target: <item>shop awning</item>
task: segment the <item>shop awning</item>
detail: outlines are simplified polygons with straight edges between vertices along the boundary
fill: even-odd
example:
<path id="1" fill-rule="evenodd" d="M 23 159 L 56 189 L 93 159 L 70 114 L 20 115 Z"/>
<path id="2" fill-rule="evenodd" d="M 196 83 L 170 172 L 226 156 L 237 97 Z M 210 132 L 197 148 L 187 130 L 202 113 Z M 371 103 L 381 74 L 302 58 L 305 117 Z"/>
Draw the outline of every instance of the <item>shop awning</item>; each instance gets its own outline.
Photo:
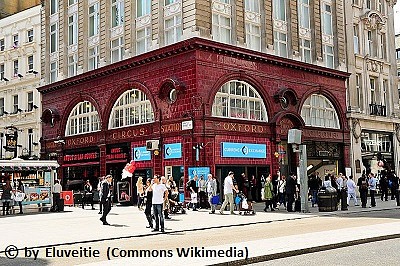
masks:
<path id="1" fill-rule="evenodd" d="M 16 159 L 8 160 L 0 160 L 0 171 L 36 171 L 53 170 L 59 167 L 59 165 L 56 161 L 44 160 L 25 160 L 18 158 L 14 158 Z"/>
<path id="2" fill-rule="evenodd" d="M 72 163 L 62 164 L 62 167 L 68 167 L 83 166 L 95 165 L 99 165 L 99 162 L 80 162 L 78 163 Z"/>

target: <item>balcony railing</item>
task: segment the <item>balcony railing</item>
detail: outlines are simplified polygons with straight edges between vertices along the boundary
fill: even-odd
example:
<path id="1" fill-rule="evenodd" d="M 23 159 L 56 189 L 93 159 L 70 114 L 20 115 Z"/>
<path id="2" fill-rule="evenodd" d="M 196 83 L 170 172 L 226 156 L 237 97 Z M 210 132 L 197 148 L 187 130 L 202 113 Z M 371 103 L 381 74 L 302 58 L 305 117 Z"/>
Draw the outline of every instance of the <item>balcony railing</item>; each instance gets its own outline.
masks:
<path id="1" fill-rule="evenodd" d="M 382 105 L 374 104 L 369 104 L 370 111 L 370 115 L 382 116 L 386 116 L 386 106 Z"/>

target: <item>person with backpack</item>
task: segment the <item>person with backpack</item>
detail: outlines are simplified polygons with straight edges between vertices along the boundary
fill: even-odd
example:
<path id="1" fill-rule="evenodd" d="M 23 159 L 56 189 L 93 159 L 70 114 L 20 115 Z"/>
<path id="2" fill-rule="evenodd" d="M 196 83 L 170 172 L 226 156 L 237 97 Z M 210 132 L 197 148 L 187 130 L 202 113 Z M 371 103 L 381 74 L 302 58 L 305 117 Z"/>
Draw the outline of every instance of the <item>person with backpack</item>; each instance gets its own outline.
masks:
<path id="1" fill-rule="evenodd" d="M 359 188 L 360 195 L 362 206 L 362 208 L 366 208 L 367 201 L 368 187 L 368 182 L 367 178 L 365 174 L 361 174 L 363 175 L 358 179 L 357 184 L 357 185 Z"/>

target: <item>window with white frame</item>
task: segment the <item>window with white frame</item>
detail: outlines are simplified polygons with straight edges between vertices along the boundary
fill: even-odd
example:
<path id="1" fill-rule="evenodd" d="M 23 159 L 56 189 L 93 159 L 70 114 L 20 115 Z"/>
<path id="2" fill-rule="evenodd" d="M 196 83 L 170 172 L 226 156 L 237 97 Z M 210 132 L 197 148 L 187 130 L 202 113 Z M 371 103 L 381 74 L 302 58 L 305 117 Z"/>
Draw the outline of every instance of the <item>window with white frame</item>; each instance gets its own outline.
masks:
<path id="1" fill-rule="evenodd" d="M 89 49 L 88 52 L 88 69 L 91 70 L 97 69 L 99 64 L 99 46 L 95 46 L 95 47 Z"/>
<path id="2" fill-rule="evenodd" d="M 359 0 L 352 0 L 352 4 L 358 6 L 359 4 Z"/>
<path id="3" fill-rule="evenodd" d="M 165 42 L 165 46 L 170 44 L 175 43 L 181 40 L 182 32 L 182 25 L 181 14 L 176 14 L 176 15 L 169 17 L 165 18 L 164 21 Z"/>
<path id="4" fill-rule="evenodd" d="M 68 5 L 72 5 L 76 3 L 78 0 L 68 0 Z"/>
<path id="5" fill-rule="evenodd" d="M 0 81 L 2 81 L 4 77 L 5 73 L 5 65 L 4 64 L 0 64 Z"/>
<path id="6" fill-rule="evenodd" d="M 175 3 L 181 1 L 179 0 L 165 0 L 165 6 Z"/>
<path id="7" fill-rule="evenodd" d="M 376 79 L 374 78 L 370 78 L 370 103 L 372 104 L 376 104 Z"/>
<path id="8" fill-rule="evenodd" d="M 115 103 L 111 111 L 109 129 L 117 128 L 154 122 L 154 113 L 150 101 L 145 93 L 137 89 L 134 89 L 127 91 L 120 96 Z"/>
<path id="9" fill-rule="evenodd" d="M 245 0 L 245 10 L 250 12 L 259 13 L 260 13 L 260 0 Z"/>
<path id="10" fill-rule="evenodd" d="M 58 1 L 60 0 L 50 0 L 50 15 L 52 15 L 58 12 Z"/>
<path id="11" fill-rule="evenodd" d="M 50 26 L 50 53 L 53 53 L 57 51 L 58 49 L 58 34 L 57 23 L 55 23 Z"/>
<path id="12" fill-rule="evenodd" d="M 66 127 L 66 131 L 65 135 L 67 136 L 83 134 L 93 132 L 100 131 L 100 122 L 99 115 L 96 109 L 93 104 L 88 101 L 84 101 L 77 104 L 72 110 L 68 118 Z"/>
<path id="13" fill-rule="evenodd" d="M 0 51 L 4 51 L 5 49 L 5 43 L 4 39 L 0 39 Z"/>
<path id="14" fill-rule="evenodd" d="M 120 37 L 111 41 L 111 63 L 114 63 L 122 60 L 124 55 L 124 48 L 123 37 Z"/>
<path id="15" fill-rule="evenodd" d="M 257 91 L 249 84 L 242 81 L 232 80 L 221 86 L 214 98 L 212 109 L 212 115 L 218 117 L 232 118 L 239 119 L 259 121 L 267 121 L 268 119 L 265 105 L 263 100 Z"/>
<path id="16" fill-rule="evenodd" d="M 33 42 L 34 38 L 34 31 L 35 30 L 31 29 L 27 31 L 27 41 L 28 43 Z"/>
<path id="17" fill-rule="evenodd" d="M 311 41 L 307 39 L 300 39 L 300 44 L 301 58 L 303 62 L 310 63 L 312 62 L 311 55 Z"/>
<path id="18" fill-rule="evenodd" d="M 5 103 L 4 98 L 0 98 L 0 116 L 3 116 L 4 115 L 5 107 Z"/>
<path id="19" fill-rule="evenodd" d="M 143 27 L 145 28 L 137 29 L 136 32 L 136 53 L 139 54 L 144 53 L 150 50 L 151 40 L 151 27 Z"/>
<path id="20" fill-rule="evenodd" d="M 380 36 L 380 43 L 379 50 L 380 58 L 385 59 L 386 59 L 386 34 L 382 33 L 378 36 Z"/>
<path id="21" fill-rule="evenodd" d="M 387 98 L 388 84 L 388 80 L 384 79 L 383 81 L 382 94 L 381 105 L 386 106 L 387 106 Z"/>
<path id="22" fill-rule="evenodd" d="M 139 17 L 150 14 L 151 12 L 151 0 L 137 0 L 137 17 Z"/>
<path id="23" fill-rule="evenodd" d="M 310 29 L 310 5 L 309 0 L 299 0 L 299 16 L 299 23 L 300 27 L 308 29 Z"/>
<path id="24" fill-rule="evenodd" d="M 17 113 L 19 108 L 18 106 L 18 102 L 19 98 L 18 95 L 14 95 L 12 96 L 13 102 L 13 114 L 16 114 Z"/>
<path id="25" fill-rule="evenodd" d="M 99 12 L 99 3 L 95 3 L 89 7 L 89 37 L 96 35 L 99 33 L 99 21 L 100 17 Z"/>
<path id="26" fill-rule="evenodd" d="M 17 48 L 19 45 L 19 34 L 15 34 L 14 36 L 13 34 L 13 48 Z"/>
<path id="27" fill-rule="evenodd" d="M 78 14 L 74 14 L 68 17 L 68 43 L 69 45 L 73 45 L 77 44 L 78 34 L 77 15 Z"/>
<path id="28" fill-rule="evenodd" d="M 376 30 L 372 30 L 374 31 L 368 31 L 367 34 L 367 52 L 369 56 L 374 57 L 375 57 L 377 53 L 376 54 L 377 49 L 376 40 Z"/>
<path id="29" fill-rule="evenodd" d="M 333 34 L 332 15 L 332 6 L 329 4 L 325 2 L 322 2 L 322 30 L 323 34 L 329 35 L 332 36 Z"/>
<path id="30" fill-rule="evenodd" d="M 226 43 L 231 43 L 231 34 L 232 28 L 231 21 L 231 17 L 227 17 L 226 15 L 216 13 L 212 13 L 212 32 L 213 40 Z"/>
<path id="31" fill-rule="evenodd" d="M 123 25 L 124 21 L 124 0 L 111 0 L 112 5 L 111 8 L 111 26 L 114 27 L 118 26 Z"/>
<path id="32" fill-rule="evenodd" d="M 34 68 L 34 60 L 33 55 L 30 55 L 30 57 L 29 55 L 27 59 L 28 63 L 28 71 L 32 71 Z"/>
<path id="33" fill-rule="evenodd" d="M 27 92 L 27 110 L 28 112 L 33 110 L 34 106 L 33 108 L 34 104 L 33 99 L 33 92 L 31 91 L 32 92 Z"/>
<path id="34" fill-rule="evenodd" d="M 259 51 L 261 50 L 261 25 L 254 24 L 252 23 L 246 22 L 245 27 L 246 25 L 246 41 L 247 47 L 254 50 Z"/>
<path id="35" fill-rule="evenodd" d="M 76 76 L 77 72 L 77 62 L 78 64 L 77 55 L 75 54 L 68 56 L 68 76 L 71 77 Z"/>
<path id="36" fill-rule="evenodd" d="M 372 9 L 372 1 L 374 0 L 366 0 L 366 5 L 367 9 Z"/>
<path id="37" fill-rule="evenodd" d="M 286 0 L 273 0 L 273 18 L 276 20 L 286 21 L 287 20 L 286 9 Z"/>
<path id="38" fill-rule="evenodd" d="M 19 72 L 19 60 L 17 59 L 18 60 L 14 60 L 13 63 L 13 71 L 14 77 L 18 77 L 17 76 Z"/>
<path id="39" fill-rule="evenodd" d="M 357 107 L 359 107 L 361 112 L 364 109 L 363 104 L 363 95 L 362 82 L 361 78 L 362 78 L 361 74 L 356 74 L 356 101 Z"/>
<path id="40" fill-rule="evenodd" d="M 330 45 L 323 45 L 323 51 L 325 66 L 330 68 L 334 68 L 334 47 Z"/>
<path id="41" fill-rule="evenodd" d="M 274 46 L 275 54 L 282 57 L 286 57 L 288 56 L 287 41 L 287 34 L 282 32 L 276 31 L 274 31 Z"/>
<path id="42" fill-rule="evenodd" d="M 354 48 L 354 52 L 355 54 L 359 54 L 360 49 L 359 44 L 359 27 L 358 25 L 354 25 L 353 28 L 354 37 L 353 35 Z"/>
<path id="43" fill-rule="evenodd" d="M 384 14 L 384 1 L 380 0 L 376 0 L 377 2 L 377 10 L 382 14 Z"/>
<path id="44" fill-rule="evenodd" d="M 338 116 L 336 111 L 333 105 L 329 99 L 322 95 L 318 94 L 313 94 L 307 98 L 302 107 L 301 111 L 301 115 L 304 121 L 306 126 L 320 127 L 327 128 L 332 128 L 339 129 L 340 127 Z"/>
<path id="45" fill-rule="evenodd" d="M 52 62 L 50 65 L 50 83 L 57 81 L 58 71 L 58 63 L 56 62 Z"/>

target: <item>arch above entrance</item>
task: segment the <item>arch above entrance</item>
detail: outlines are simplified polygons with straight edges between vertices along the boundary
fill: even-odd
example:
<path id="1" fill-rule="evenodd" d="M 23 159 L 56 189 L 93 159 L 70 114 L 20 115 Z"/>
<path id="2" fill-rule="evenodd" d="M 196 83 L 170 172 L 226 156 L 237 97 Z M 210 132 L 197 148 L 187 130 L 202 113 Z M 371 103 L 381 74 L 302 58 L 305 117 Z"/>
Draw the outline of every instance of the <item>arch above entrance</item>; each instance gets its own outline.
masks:
<path id="1" fill-rule="evenodd" d="M 271 122 L 275 127 L 276 141 L 280 141 L 282 139 L 287 139 L 288 131 L 293 128 L 302 129 L 305 125 L 303 120 L 299 114 L 291 112 L 285 111 L 283 111 L 276 114 Z"/>

